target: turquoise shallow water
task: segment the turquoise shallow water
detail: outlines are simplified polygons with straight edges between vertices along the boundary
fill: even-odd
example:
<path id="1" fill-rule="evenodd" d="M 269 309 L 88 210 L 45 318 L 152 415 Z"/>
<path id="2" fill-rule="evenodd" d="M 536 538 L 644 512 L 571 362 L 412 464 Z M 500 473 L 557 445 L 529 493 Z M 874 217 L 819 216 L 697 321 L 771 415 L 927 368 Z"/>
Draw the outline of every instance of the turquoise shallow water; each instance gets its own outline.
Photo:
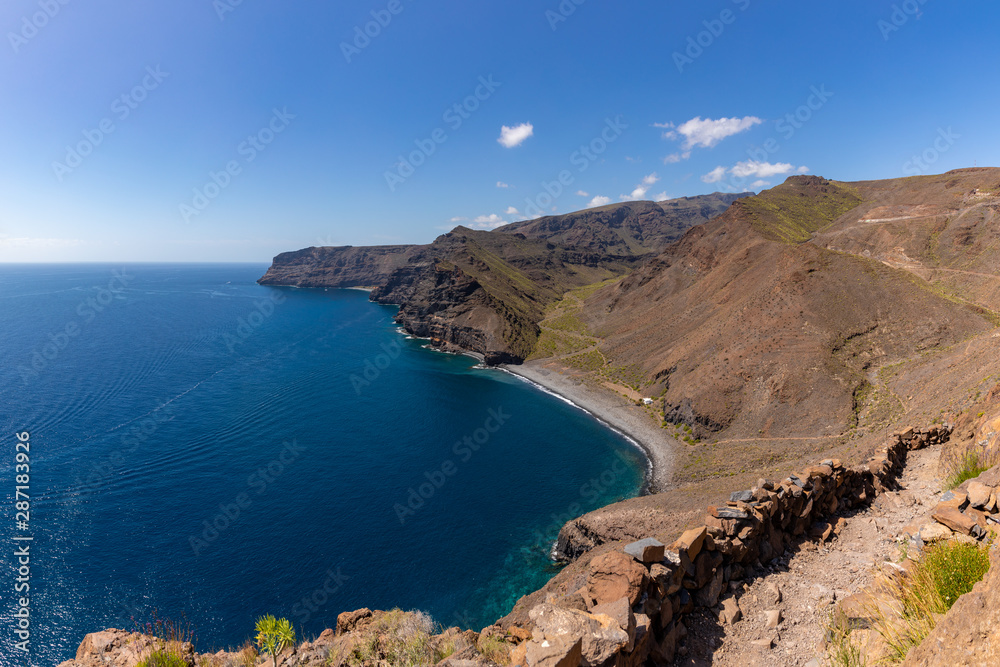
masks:
<path id="1" fill-rule="evenodd" d="M 518 597 L 536 588 L 555 572 L 547 553 L 562 521 L 640 490 L 646 461 L 630 443 L 567 403 L 501 371 L 478 368 L 474 359 L 424 350 L 422 341 L 402 337 L 392 322 L 393 308 L 371 304 L 363 291 L 269 288 L 254 283 L 267 267 L 246 265 L 18 266 L 0 266 L 0 435 L 1 535 L 7 545 L 0 560 L 0 655 L 14 655 L 12 594 L 18 567 L 11 546 L 16 535 L 31 535 L 31 644 L 34 664 L 52 664 L 73 656 L 83 634 L 107 627 L 132 627 L 154 615 L 190 621 L 201 651 L 235 645 L 250 636 L 255 618 L 266 613 L 289 617 L 306 637 L 334 625 L 338 612 L 362 607 L 424 609 L 442 624 L 480 628 L 508 611 Z M 15 434 L 29 431 L 31 516 L 27 531 L 15 525 Z"/>

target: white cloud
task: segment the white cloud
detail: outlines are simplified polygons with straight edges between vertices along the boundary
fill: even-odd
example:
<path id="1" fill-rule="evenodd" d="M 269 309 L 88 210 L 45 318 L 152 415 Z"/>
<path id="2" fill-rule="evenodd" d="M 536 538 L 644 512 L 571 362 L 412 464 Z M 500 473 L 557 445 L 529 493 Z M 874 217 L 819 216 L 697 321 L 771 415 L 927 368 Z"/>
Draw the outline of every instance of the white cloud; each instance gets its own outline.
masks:
<path id="1" fill-rule="evenodd" d="M 593 208 L 597 207 L 604 206 L 611 203 L 611 198 L 604 196 L 595 196 L 588 204 L 588 208 Z"/>
<path id="2" fill-rule="evenodd" d="M 589 195 L 590 194 L 583 190 L 577 190 L 576 195 L 583 197 L 588 197 Z"/>
<path id="3" fill-rule="evenodd" d="M 718 166 L 710 172 L 702 176 L 701 180 L 706 183 L 715 183 L 721 181 L 725 176 L 727 169 L 722 166 Z"/>
<path id="4" fill-rule="evenodd" d="M 671 199 L 670 198 L 665 191 L 654 196 L 654 201 L 659 202 L 665 201 L 669 199 Z"/>
<path id="5" fill-rule="evenodd" d="M 505 220 L 496 214 L 491 214 L 489 215 L 481 215 L 473 219 L 472 223 L 472 228 L 490 230 L 508 223 Z"/>
<path id="6" fill-rule="evenodd" d="M 788 163 L 772 163 L 749 160 L 740 162 L 728 169 L 721 166 L 702 176 L 701 180 L 706 183 L 714 183 L 722 181 L 727 173 L 736 179 L 746 179 L 753 178 L 757 180 L 749 186 L 752 188 L 759 188 L 771 184 L 766 179 L 776 176 L 786 175 L 792 173 L 806 173 L 809 169 L 803 166 L 797 167 Z"/>
<path id="7" fill-rule="evenodd" d="M 523 123 L 514 127 L 502 126 L 501 135 L 497 141 L 506 148 L 512 148 L 517 146 L 533 135 L 533 125 L 529 123 Z"/>
<path id="8" fill-rule="evenodd" d="M 684 151 L 683 153 L 679 152 L 670 154 L 663 158 L 663 162 L 666 164 L 675 164 L 688 159 L 691 155 L 691 151 Z"/>
<path id="9" fill-rule="evenodd" d="M 620 195 L 620 199 L 623 201 L 630 201 L 641 200 L 645 197 L 651 186 L 661 179 L 659 177 L 655 172 L 644 177 L 639 185 L 628 195 Z"/>
<path id="10" fill-rule="evenodd" d="M 497 188 L 501 188 L 506 189 L 510 187 L 507 183 L 500 181 L 498 181 L 496 185 Z"/>
<path id="11" fill-rule="evenodd" d="M 517 208 L 513 206 L 509 206 L 506 211 L 506 215 L 511 215 L 516 216 L 520 215 L 520 213 Z"/>
<path id="12" fill-rule="evenodd" d="M 747 178 L 751 177 L 763 179 L 777 175 L 782 175 L 790 173 L 796 169 L 794 166 L 788 163 L 776 163 L 760 162 L 753 160 L 738 162 L 729 172 L 738 178 Z"/>
<path id="13" fill-rule="evenodd" d="M 464 217 L 452 217 L 449 221 L 455 223 L 459 222 L 468 221 L 468 218 Z"/>
<path id="14" fill-rule="evenodd" d="M 667 130 L 663 136 L 668 139 L 674 140 L 684 137 L 682 148 L 686 151 L 696 146 L 710 148 L 716 145 L 726 138 L 735 135 L 763 122 L 760 118 L 753 116 L 738 118 L 703 119 L 699 116 L 685 122 L 675 128 L 671 123 L 653 125 Z"/>

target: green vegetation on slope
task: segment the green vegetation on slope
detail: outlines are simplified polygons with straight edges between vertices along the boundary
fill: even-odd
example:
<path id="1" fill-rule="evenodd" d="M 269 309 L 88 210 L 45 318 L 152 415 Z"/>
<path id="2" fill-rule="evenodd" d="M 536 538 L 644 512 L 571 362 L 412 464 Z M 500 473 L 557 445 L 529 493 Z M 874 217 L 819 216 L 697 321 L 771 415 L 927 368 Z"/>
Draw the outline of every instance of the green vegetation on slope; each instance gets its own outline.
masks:
<path id="1" fill-rule="evenodd" d="M 748 215 L 754 229 L 766 239 L 790 244 L 807 242 L 813 233 L 829 225 L 839 217 L 859 205 L 862 200 L 848 185 L 815 177 L 791 177 L 784 183 L 757 196 L 739 201 L 735 205 Z"/>

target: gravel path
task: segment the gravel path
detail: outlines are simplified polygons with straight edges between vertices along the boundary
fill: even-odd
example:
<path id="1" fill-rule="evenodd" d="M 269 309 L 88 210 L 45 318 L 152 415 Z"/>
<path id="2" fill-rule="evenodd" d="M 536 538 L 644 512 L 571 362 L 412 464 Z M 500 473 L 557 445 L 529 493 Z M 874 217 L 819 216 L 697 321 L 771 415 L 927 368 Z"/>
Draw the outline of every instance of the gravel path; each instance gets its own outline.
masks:
<path id="1" fill-rule="evenodd" d="M 777 565 L 758 572 L 756 578 L 731 583 L 729 595 L 737 601 L 743 618 L 731 625 L 720 621 L 710 609 L 694 615 L 688 625 L 687 653 L 676 662 L 681 665 L 708 665 L 730 667 L 771 667 L 777 665 L 824 665 L 822 640 L 834 603 L 862 590 L 872 582 L 878 563 L 902 559 L 897 539 L 910 524 L 922 525 L 929 517 L 939 498 L 941 485 L 937 470 L 940 447 L 910 452 L 901 481 L 902 491 L 880 495 L 871 507 L 854 515 L 845 515 L 845 524 L 839 536 L 822 545 L 806 541 L 796 553 L 786 552 Z M 767 627 L 768 612 L 781 611 L 781 620 L 777 627 Z"/>

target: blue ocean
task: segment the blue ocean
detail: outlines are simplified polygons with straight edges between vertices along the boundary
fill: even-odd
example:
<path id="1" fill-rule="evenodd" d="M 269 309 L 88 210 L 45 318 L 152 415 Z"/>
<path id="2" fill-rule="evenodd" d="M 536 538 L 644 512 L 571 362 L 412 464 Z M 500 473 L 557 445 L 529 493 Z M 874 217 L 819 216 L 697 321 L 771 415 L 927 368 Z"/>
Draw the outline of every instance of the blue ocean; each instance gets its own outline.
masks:
<path id="1" fill-rule="evenodd" d="M 85 265 L 0 265 L 0 535 L 5 543 L 0 558 L 0 655 L 14 655 L 26 612 L 32 664 L 51 665 L 72 657 L 84 634 L 108 627 L 132 629 L 158 616 L 191 624 L 200 652 L 235 646 L 250 637 L 256 617 L 268 613 L 289 618 L 306 639 L 335 624 L 337 613 L 362 607 L 424 609 L 440 624 L 479 629 L 509 611 L 519 597 L 537 588 L 557 571 L 548 554 L 560 525 L 570 517 L 640 492 L 646 461 L 631 443 L 579 409 L 500 370 L 482 368 L 470 357 L 440 353 L 400 333 L 392 320 L 395 308 L 372 304 L 364 291 L 275 288 L 256 285 L 266 265 Z"/>

